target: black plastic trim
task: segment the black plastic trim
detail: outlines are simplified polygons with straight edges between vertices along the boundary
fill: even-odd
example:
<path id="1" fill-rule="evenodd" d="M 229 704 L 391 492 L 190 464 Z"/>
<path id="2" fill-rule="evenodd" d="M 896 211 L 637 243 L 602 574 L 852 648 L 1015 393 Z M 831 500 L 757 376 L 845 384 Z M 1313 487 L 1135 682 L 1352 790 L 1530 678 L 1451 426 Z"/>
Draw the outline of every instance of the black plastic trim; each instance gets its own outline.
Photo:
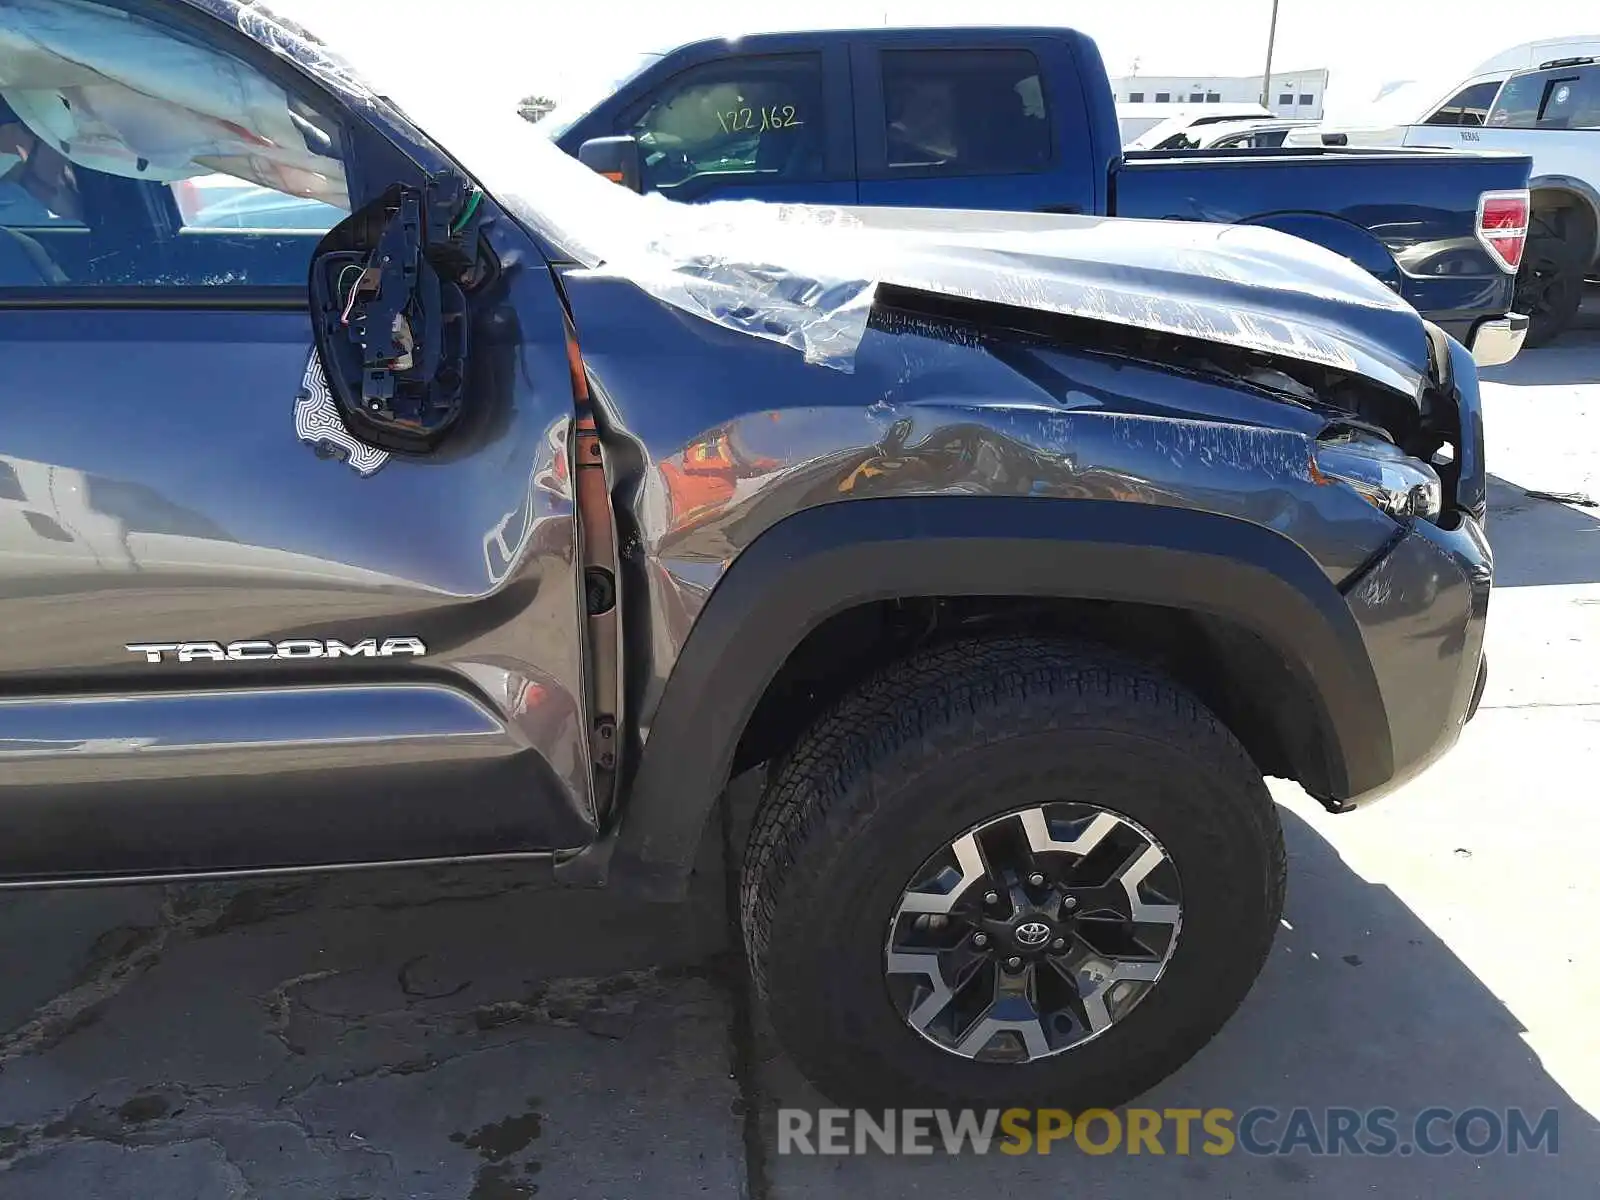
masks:
<path id="1" fill-rule="evenodd" d="M 1043 596 L 1159 604 L 1223 617 L 1255 632 L 1284 655 L 1321 714 L 1324 754 L 1297 767 L 1312 793 L 1336 799 L 1376 788 L 1393 773 L 1393 752 L 1384 704 L 1358 628 L 1339 591 L 1303 550 L 1276 532 L 1235 519 L 1191 510 L 1103 501 L 996 497 L 916 497 L 850 501 L 801 511 L 770 528 L 737 558 L 713 592 L 682 651 L 664 690 L 609 856 L 610 872 L 650 880 L 652 892 L 671 879 L 686 880 L 708 813 L 727 781 L 737 743 L 764 690 L 804 636 L 836 613 L 871 601 L 922 596 Z"/>

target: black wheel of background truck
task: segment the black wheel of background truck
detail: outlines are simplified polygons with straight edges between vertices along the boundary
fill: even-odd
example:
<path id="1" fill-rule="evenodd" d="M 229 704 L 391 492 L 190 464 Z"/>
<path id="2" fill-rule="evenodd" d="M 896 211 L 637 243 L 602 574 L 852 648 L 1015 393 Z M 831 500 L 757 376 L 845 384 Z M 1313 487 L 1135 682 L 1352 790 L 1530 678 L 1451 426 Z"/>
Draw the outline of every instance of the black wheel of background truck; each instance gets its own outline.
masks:
<path id="1" fill-rule="evenodd" d="M 1529 316 L 1529 327 L 1525 342 L 1528 347 L 1544 346 L 1565 331 L 1575 318 L 1582 304 L 1587 263 L 1569 251 L 1557 233 L 1535 218 L 1525 250 L 1525 257 L 1517 276 L 1512 311 Z"/>
<path id="2" fill-rule="evenodd" d="M 740 883 L 744 936 L 755 982 L 781 1042 L 808 1078 L 837 1103 L 855 1106 L 1115 1106 L 1148 1089 L 1198 1053 L 1239 1006 L 1265 962 L 1282 909 L 1286 862 L 1276 809 L 1249 754 L 1202 704 L 1163 674 L 1094 647 L 1022 638 L 958 642 L 927 650 L 881 674 L 820 719 L 776 769 L 752 827 Z"/>

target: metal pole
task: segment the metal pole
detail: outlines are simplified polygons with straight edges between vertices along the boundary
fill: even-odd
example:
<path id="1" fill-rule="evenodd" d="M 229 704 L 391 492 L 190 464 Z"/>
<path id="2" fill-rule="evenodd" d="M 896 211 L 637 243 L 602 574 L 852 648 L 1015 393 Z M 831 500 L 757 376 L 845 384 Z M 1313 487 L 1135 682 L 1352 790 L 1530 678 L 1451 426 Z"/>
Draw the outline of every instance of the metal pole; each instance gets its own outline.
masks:
<path id="1" fill-rule="evenodd" d="M 1273 0 L 1265 67 L 1262 79 L 1261 104 L 1271 110 L 1272 106 L 1269 102 L 1271 91 L 1271 72 L 1279 5 L 1279 0 Z"/>

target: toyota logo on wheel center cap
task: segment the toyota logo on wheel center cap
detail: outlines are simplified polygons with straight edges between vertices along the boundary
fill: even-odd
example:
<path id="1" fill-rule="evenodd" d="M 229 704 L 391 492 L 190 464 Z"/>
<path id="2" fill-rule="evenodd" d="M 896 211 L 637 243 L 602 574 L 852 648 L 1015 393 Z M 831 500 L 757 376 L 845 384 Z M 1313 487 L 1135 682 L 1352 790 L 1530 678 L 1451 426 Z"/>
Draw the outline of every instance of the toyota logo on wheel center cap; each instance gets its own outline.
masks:
<path id="1" fill-rule="evenodd" d="M 1036 921 L 1029 921 L 1018 926 L 1015 931 L 1015 937 L 1020 944 L 1031 947 L 1043 944 L 1051 935 L 1051 928 L 1042 922 Z"/>

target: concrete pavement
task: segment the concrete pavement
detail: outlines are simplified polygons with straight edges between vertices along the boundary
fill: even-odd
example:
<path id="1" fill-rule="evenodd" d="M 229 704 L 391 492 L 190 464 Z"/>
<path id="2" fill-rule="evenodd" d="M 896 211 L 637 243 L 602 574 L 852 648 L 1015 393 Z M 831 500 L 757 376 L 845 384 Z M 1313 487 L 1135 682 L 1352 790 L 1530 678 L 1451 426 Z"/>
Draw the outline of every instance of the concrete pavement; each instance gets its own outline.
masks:
<path id="1" fill-rule="evenodd" d="M 1088 1156 L 1063 1148 L 1049 1157 L 811 1158 L 778 1155 L 772 1133 L 778 1104 L 822 1107 L 751 1014 L 729 942 L 719 847 L 710 846 L 690 904 L 646 907 L 609 894 L 538 891 L 504 868 L 355 875 L 289 883 L 59 892 L 0 897 L 0 1195 L 8 1200 L 427 1197 L 498 1200 L 543 1196 L 902 1197 L 1032 1187 L 1121 1200 L 1165 1188 L 1200 1197 L 1592 1196 L 1600 1175 L 1600 965 L 1591 926 L 1600 904 L 1594 776 L 1600 771 L 1600 508 L 1531 498 L 1529 490 L 1600 497 L 1600 310 L 1581 332 L 1492 373 L 1487 399 L 1498 581 L 1490 628 L 1492 672 L 1483 708 L 1454 755 L 1370 811 L 1332 819 L 1292 788 L 1278 786 L 1292 859 L 1287 917 L 1263 977 L 1234 1021 L 1196 1060 L 1140 1103 L 1154 1108 L 1324 1105 L 1559 1109 L 1559 1155 L 1354 1158 Z"/>

